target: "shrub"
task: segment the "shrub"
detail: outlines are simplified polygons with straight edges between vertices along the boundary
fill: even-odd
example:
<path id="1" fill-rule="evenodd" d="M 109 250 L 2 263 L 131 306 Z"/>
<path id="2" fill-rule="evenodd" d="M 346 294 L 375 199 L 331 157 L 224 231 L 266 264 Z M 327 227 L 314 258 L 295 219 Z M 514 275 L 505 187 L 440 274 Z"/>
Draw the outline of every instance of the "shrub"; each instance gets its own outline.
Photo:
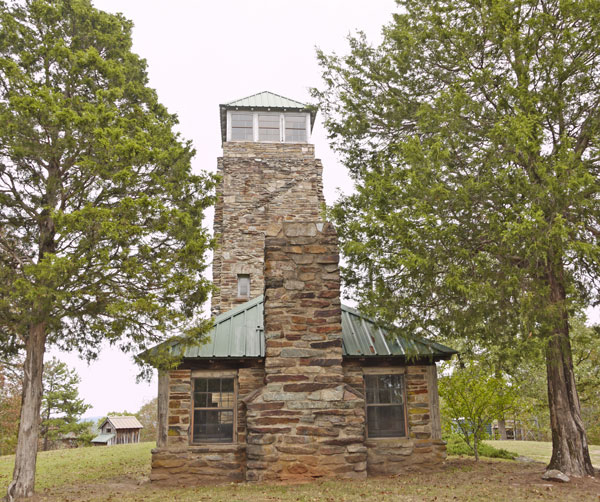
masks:
<path id="1" fill-rule="evenodd" d="M 446 447 L 448 455 L 463 455 L 474 456 L 474 453 L 471 447 L 467 445 L 463 438 L 458 434 L 453 434 L 444 438 L 447 443 Z M 503 449 L 497 449 L 483 442 L 479 443 L 479 455 L 483 457 L 508 459 L 513 460 L 518 456 L 516 453 Z"/>

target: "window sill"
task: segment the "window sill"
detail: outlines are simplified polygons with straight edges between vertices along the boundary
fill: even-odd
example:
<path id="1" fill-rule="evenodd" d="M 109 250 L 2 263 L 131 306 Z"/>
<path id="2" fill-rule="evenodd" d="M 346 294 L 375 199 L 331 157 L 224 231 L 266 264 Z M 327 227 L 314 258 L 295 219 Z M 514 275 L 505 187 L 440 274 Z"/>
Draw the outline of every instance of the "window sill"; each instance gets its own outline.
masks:
<path id="1" fill-rule="evenodd" d="M 382 446 L 382 442 L 387 447 L 393 448 L 394 447 L 402 447 L 414 444 L 413 443 L 413 439 L 406 436 L 401 437 L 374 438 L 369 438 L 365 440 L 365 446 L 370 447 L 377 447 Z"/>

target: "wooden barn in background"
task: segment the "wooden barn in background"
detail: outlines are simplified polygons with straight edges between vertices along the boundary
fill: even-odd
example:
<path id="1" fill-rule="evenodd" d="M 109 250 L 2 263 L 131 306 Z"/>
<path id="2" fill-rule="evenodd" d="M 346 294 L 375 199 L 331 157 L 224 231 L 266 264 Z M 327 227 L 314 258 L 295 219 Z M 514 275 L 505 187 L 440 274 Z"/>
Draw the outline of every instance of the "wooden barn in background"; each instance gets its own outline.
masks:
<path id="1" fill-rule="evenodd" d="M 93 444 L 99 446 L 105 445 L 107 446 L 119 444 L 139 443 L 140 439 L 140 432 L 143 426 L 135 416 L 108 416 L 100 426 L 100 434 L 92 440 Z"/>

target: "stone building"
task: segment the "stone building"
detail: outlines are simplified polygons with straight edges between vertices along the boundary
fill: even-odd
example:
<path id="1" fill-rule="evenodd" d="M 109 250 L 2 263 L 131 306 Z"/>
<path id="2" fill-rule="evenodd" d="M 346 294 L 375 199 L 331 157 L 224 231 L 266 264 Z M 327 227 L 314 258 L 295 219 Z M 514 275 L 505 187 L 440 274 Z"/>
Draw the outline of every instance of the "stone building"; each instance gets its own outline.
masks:
<path id="1" fill-rule="evenodd" d="M 221 176 L 214 225 L 219 245 L 213 261 L 213 279 L 218 289 L 211 302 L 215 325 L 206 344 L 186 349 L 173 344 L 170 350 L 184 356 L 178 369 L 159 376 L 159 437 L 152 459 L 151 480 L 175 483 L 309 479 L 329 477 L 360 479 L 372 474 L 395 474 L 410 464 L 441 461 L 446 453 L 441 438 L 435 361 L 450 358 L 456 351 L 423 339 L 390 336 L 386 330 L 340 302 L 339 251 L 335 229 L 321 218 L 323 203 L 321 162 L 315 158 L 310 136 L 316 112 L 303 104 L 267 91 L 220 106 L 223 154 L 218 160 L 218 172 Z"/>

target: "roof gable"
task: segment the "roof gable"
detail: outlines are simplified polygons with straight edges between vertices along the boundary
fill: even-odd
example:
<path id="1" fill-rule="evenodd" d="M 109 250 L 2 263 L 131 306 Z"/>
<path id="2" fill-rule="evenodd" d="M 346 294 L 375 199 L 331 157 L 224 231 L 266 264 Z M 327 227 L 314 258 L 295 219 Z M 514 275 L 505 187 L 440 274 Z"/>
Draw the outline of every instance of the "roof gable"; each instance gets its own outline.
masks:
<path id="1" fill-rule="evenodd" d="M 100 426 L 100 430 L 108 422 L 116 429 L 132 429 L 143 428 L 143 426 L 138 420 L 135 416 L 108 416 L 103 422 Z"/>

